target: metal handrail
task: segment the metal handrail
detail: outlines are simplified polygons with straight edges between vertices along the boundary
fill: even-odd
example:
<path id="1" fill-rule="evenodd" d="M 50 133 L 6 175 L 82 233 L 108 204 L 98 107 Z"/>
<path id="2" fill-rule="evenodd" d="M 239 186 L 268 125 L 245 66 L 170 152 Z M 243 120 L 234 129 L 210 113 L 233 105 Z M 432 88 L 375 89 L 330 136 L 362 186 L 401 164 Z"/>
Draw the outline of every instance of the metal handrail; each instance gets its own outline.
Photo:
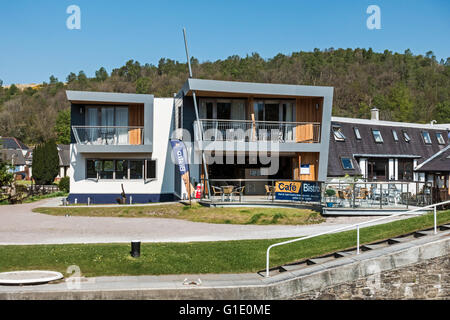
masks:
<path id="1" fill-rule="evenodd" d="M 279 124 L 312 124 L 319 125 L 322 123 L 318 122 L 302 122 L 282 121 L 272 121 L 254 120 L 256 121 L 251 120 L 233 119 L 201 119 L 198 121 L 216 122 L 214 121 L 221 122 L 236 122 L 255 123 L 260 123 Z"/>
<path id="2" fill-rule="evenodd" d="M 274 247 L 283 245 L 324 235 L 334 233 L 345 230 L 350 229 L 357 228 L 357 254 L 359 254 L 360 238 L 360 226 L 366 224 L 390 218 L 401 215 L 407 214 L 411 214 L 412 212 L 421 211 L 428 208 L 434 208 L 434 234 L 438 233 L 437 232 L 437 217 L 436 207 L 441 205 L 450 204 L 450 200 L 442 202 L 423 207 L 418 208 L 404 212 L 402 212 L 379 218 L 339 228 L 309 236 L 290 240 L 270 245 L 266 252 L 266 276 L 264 277 L 269 277 L 269 260 L 270 250 Z M 417 215 L 421 215 L 425 213 L 417 213 Z"/>

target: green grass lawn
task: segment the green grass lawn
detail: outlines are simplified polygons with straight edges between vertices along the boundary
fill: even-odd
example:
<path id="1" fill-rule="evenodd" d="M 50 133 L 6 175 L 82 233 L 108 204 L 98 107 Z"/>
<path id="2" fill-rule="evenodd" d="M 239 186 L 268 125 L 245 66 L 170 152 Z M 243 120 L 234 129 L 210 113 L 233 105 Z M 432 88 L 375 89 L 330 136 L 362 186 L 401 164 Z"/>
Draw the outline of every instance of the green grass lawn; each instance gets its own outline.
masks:
<path id="1" fill-rule="evenodd" d="M 45 199 L 56 197 L 67 197 L 68 195 L 68 193 L 61 191 L 56 191 L 58 192 L 48 193 L 50 194 L 32 196 L 27 198 L 22 202 L 24 203 L 30 203 Z M 0 205 L 7 205 L 11 204 L 6 200 L 2 200 L 4 201 L 0 201 Z"/>
<path id="2" fill-rule="evenodd" d="M 255 240 L 208 242 L 176 243 L 142 243 L 140 258 L 131 258 L 129 253 L 130 249 L 130 244 L 90 244 L 56 245 L 0 246 L 0 272 L 17 270 L 46 269 L 58 271 L 64 274 L 70 265 L 78 265 L 84 276 L 142 275 L 213 273 L 234 273 L 255 272 L 265 268 L 265 257 L 267 246 L 287 239 L 273 239 L 269 240 Z M 322 236 L 271 249 L 271 267 L 303 259 L 356 246 L 356 231 L 351 231 Z M 433 226 L 433 214 L 428 214 L 423 216 L 410 218 L 381 225 L 364 228 L 360 230 L 361 244 L 380 240 Z M 438 224 L 450 222 L 450 210 L 438 213 Z"/>
<path id="3" fill-rule="evenodd" d="M 325 221 L 318 211 L 307 209 L 283 208 L 244 207 L 238 208 L 221 208 L 207 207 L 196 204 L 190 206 L 177 203 L 175 204 L 148 206 L 112 207 L 99 207 L 93 206 L 80 208 L 75 206 L 59 207 L 48 208 L 44 207 L 34 209 L 33 211 L 46 214 L 57 215 L 62 215 L 104 217 L 148 217 L 171 218 L 187 220 L 195 222 L 202 222 L 226 224 L 258 224 L 262 225 L 273 224 L 299 225 L 319 223 Z"/>

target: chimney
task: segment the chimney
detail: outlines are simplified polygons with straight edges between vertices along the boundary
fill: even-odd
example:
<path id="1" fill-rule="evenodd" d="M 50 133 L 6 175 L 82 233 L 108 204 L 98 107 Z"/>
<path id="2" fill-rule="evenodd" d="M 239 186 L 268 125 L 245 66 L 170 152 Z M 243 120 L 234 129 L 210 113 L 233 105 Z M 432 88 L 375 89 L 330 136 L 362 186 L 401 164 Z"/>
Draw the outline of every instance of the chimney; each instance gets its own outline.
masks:
<path id="1" fill-rule="evenodd" d="M 375 106 L 372 110 L 371 108 L 371 120 L 375 120 L 378 121 L 379 119 L 379 108 L 378 110 Z"/>

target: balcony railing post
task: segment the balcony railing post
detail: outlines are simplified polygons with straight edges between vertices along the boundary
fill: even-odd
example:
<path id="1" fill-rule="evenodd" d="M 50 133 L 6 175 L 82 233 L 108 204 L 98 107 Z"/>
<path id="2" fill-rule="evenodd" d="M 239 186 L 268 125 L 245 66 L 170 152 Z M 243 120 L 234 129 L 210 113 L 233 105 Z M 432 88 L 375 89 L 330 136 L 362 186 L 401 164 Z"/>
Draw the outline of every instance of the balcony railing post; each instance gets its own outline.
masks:
<path id="1" fill-rule="evenodd" d="M 275 192 L 274 185 L 274 181 L 272 178 L 272 202 L 274 202 L 274 196 Z"/>
<path id="2" fill-rule="evenodd" d="M 360 254 L 360 228 L 358 224 L 357 227 L 357 254 Z"/>
<path id="3" fill-rule="evenodd" d="M 435 205 L 434 208 L 434 234 L 437 234 L 437 210 Z"/>

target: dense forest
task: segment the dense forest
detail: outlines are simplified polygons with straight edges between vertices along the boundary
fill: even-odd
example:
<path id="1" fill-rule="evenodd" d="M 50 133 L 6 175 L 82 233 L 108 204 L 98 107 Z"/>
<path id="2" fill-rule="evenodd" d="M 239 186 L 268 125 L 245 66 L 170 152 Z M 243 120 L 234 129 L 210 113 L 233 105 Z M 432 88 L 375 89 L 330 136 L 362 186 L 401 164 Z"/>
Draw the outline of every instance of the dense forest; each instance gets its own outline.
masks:
<path id="1" fill-rule="evenodd" d="M 223 60 L 201 63 L 195 58 L 191 58 L 193 73 L 196 78 L 275 83 L 334 86 L 333 116 L 369 118 L 371 107 L 377 106 L 380 110 L 380 117 L 384 120 L 419 122 L 428 122 L 434 119 L 441 123 L 450 123 L 450 59 L 437 61 L 431 50 L 424 55 L 413 55 L 409 49 L 402 54 L 386 50 L 382 53 L 373 52 L 372 49 L 336 49 L 330 48 L 323 50 L 316 49 L 312 52 L 295 52 L 290 55 L 279 54 L 269 59 L 263 59 L 257 52 L 242 58 L 235 55 Z M 70 73 L 63 83 L 53 76 L 46 82 L 36 87 L 21 90 L 14 85 L 5 88 L 0 84 L 0 136 L 14 136 L 31 145 L 55 138 L 61 143 L 68 143 L 70 115 L 64 90 L 87 90 L 112 92 L 151 93 L 158 97 L 170 97 L 181 88 L 188 75 L 187 64 L 169 59 L 161 58 L 158 65 L 144 64 L 131 60 L 121 67 L 113 70 L 110 74 L 103 67 L 96 71 L 94 77 L 88 78 L 84 72 Z"/>

